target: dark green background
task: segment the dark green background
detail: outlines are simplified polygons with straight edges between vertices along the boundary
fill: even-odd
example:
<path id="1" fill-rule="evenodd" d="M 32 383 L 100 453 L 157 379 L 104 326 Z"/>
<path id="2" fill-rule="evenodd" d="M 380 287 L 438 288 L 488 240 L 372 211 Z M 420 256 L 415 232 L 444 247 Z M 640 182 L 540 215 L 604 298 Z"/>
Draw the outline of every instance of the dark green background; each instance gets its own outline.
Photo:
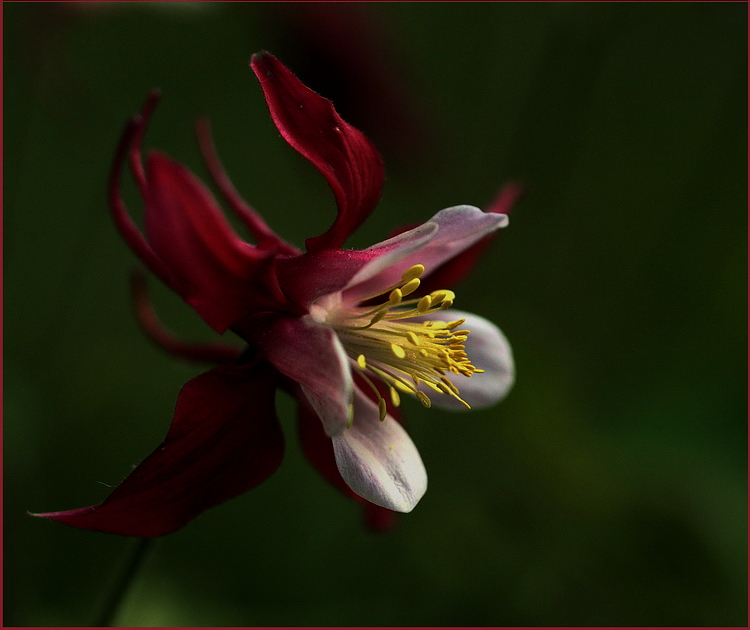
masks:
<path id="1" fill-rule="evenodd" d="M 361 528 L 359 508 L 339 496 L 303 460 L 294 434 L 292 404 L 279 398 L 289 450 L 282 468 L 258 489 L 205 513 L 182 530 L 159 541 L 119 617 L 122 625 L 747 625 L 746 613 L 746 233 L 746 4 L 664 4 L 359 4 L 375 35 L 370 59 L 397 89 L 395 106 L 373 89 L 374 116 L 366 116 L 333 62 L 319 62 L 302 31 L 292 32 L 293 4 L 83 5 L 5 4 L 5 294 L 5 608 L 7 625 L 88 625 L 135 541 L 30 518 L 25 512 L 65 509 L 96 503 L 163 439 L 180 386 L 203 368 L 177 362 L 152 346 L 139 332 L 129 306 L 127 275 L 136 262 L 111 224 L 105 201 L 105 177 L 123 124 L 154 86 L 165 94 L 145 141 L 203 173 L 191 131 L 195 116 L 210 115 L 220 153 L 238 188 L 283 236 L 299 246 L 333 220 L 333 198 L 319 174 L 285 145 L 270 122 L 258 84 L 246 64 L 253 52 L 267 48 L 316 86 L 328 86 L 348 120 L 359 124 L 384 152 L 388 176 L 382 204 L 349 244 L 360 248 L 381 240 L 397 225 L 425 220 L 441 208 L 465 202 L 486 207 L 504 181 L 520 180 L 529 191 L 473 275 L 459 287 L 457 306 L 496 320 L 514 345 L 518 383 L 506 401 L 491 410 L 455 415 L 406 403 L 409 428 L 429 471 L 430 487 L 420 505 L 391 532 L 374 536 Z M 154 298 L 165 322 L 188 339 L 211 339 L 213 335 L 191 310 L 153 281 Z M 140 201 L 129 184 L 127 197 L 137 217 Z M 339 6 L 342 18 L 351 19 L 352 7 Z"/>

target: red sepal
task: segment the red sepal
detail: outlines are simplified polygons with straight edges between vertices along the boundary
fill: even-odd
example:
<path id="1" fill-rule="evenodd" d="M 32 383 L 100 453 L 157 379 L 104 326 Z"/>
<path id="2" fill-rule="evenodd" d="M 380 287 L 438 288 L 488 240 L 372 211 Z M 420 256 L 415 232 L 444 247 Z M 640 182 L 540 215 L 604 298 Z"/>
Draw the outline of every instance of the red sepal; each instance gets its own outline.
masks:
<path id="1" fill-rule="evenodd" d="M 129 536 L 150 537 L 165 535 L 183 526 L 205 510 L 256 486 L 272 474 L 281 463 L 284 451 L 283 435 L 274 410 L 275 387 L 278 375 L 267 363 L 254 366 L 220 366 L 189 381 L 180 392 L 172 425 L 164 442 L 136 468 L 101 504 L 68 511 L 37 514 L 75 527 Z"/>
<path id="2" fill-rule="evenodd" d="M 312 253 L 327 249 L 339 248 L 370 214 L 380 198 L 385 176 L 381 157 L 371 142 L 358 130 L 341 119 L 330 101 L 310 90 L 289 70 L 271 54 L 264 52 L 252 57 L 251 66 L 263 89 L 272 119 L 284 139 L 299 153 L 313 164 L 327 180 L 335 196 L 338 212 L 336 220 L 327 233 L 306 240 L 307 250 Z"/>
<path id="3" fill-rule="evenodd" d="M 328 250 L 317 253 L 277 259 L 276 266 L 278 281 L 285 295 L 294 303 L 305 310 L 319 297 L 342 290 L 363 266 L 382 254 L 384 250 Z"/>
<path id="4" fill-rule="evenodd" d="M 170 270 L 173 280 L 172 288 L 180 294 L 214 330 L 221 333 L 250 311 L 282 307 L 285 300 L 277 286 L 273 269 L 276 253 L 274 249 L 265 250 L 245 242 L 235 233 L 209 192 L 186 167 L 155 151 L 148 156 L 146 175 L 146 231 L 151 248 Z"/>
<path id="5" fill-rule="evenodd" d="M 162 323 L 155 312 L 147 291 L 145 274 L 134 271 L 131 275 L 131 296 L 136 318 L 146 336 L 159 347 L 171 354 L 191 362 L 206 363 L 214 365 L 229 364 L 236 364 L 243 351 L 238 347 L 227 344 L 217 343 L 188 343 L 181 340 L 169 331 Z"/>

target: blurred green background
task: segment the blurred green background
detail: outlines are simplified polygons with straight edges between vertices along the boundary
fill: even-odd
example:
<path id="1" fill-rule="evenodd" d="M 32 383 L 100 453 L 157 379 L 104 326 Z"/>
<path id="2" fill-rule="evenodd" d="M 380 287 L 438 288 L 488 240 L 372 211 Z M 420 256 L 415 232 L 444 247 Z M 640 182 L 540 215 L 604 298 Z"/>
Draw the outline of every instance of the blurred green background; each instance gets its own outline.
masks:
<path id="1" fill-rule="evenodd" d="M 123 608 L 118 622 L 130 626 L 379 625 L 612 625 L 743 626 L 747 624 L 746 47 L 746 3 L 378 4 L 19 4 L 4 4 L 5 490 L 5 625 L 18 626 L 90 625 L 135 541 L 34 519 L 25 513 L 82 507 L 100 501 L 165 435 L 180 386 L 205 368 L 176 362 L 142 337 L 130 310 L 127 275 L 138 263 L 114 230 L 105 201 L 107 170 L 122 127 L 154 86 L 164 93 L 146 140 L 205 176 L 191 131 L 195 117 L 209 115 L 220 155 L 239 189 L 281 235 L 297 245 L 325 229 L 335 215 L 332 197 L 322 177 L 286 145 L 271 124 L 259 87 L 247 64 L 253 51 L 270 50 L 370 136 L 385 156 L 388 177 L 381 206 L 348 245 L 362 248 L 385 238 L 395 226 L 425 220 L 441 208 L 464 203 L 487 207 L 503 182 L 519 181 L 528 191 L 474 274 L 459 287 L 457 307 L 487 315 L 507 333 L 517 358 L 517 385 L 506 401 L 491 410 L 455 415 L 406 403 L 408 426 L 430 474 L 430 488 L 419 506 L 387 534 L 364 531 L 359 507 L 342 498 L 304 461 L 295 438 L 292 403 L 278 398 L 288 444 L 283 467 L 258 489 L 217 507 L 156 544 Z M 214 338 L 195 313 L 154 281 L 153 297 L 167 325 L 189 340 Z M 129 184 L 127 198 L 136 217 L 141 203 Z"/>

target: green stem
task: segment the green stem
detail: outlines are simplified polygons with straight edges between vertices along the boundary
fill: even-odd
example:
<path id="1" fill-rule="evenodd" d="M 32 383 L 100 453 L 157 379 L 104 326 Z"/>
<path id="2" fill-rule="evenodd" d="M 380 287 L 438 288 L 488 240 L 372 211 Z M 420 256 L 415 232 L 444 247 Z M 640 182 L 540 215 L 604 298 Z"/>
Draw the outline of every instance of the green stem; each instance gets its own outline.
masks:
<path id="1" fill-rule="evenodd" d="M 153 547 L 154 538 L 140 538 L 135 546 L 131 555 L 123 569 L 108 598 L 104 605 L 96 623 L 92 627 L 112 627 L 123 601 L 149 550 Z"/>

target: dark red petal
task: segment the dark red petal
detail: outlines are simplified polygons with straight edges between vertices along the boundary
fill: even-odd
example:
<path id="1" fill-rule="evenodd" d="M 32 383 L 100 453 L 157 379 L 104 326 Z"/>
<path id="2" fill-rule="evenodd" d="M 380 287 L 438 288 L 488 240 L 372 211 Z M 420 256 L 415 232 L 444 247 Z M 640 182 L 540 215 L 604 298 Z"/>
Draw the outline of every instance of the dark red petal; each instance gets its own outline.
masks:
<path id="1" fill-rule="evenodd" d="M 283 288 L 285 295 L 296 304 L 306 308 L 319 297 L 342 290 L 362 267 L 384 252 L 380 250 L 326 250 L 313 254 L 305 254 L 295 257 L 277 259 L 277 270 L 279 283 Z"/>
<path id="2" fill-rule="evenodd" d="M 426 294 L 437 290 L 451 288 L 466 276 L 475 266 L 494 239 L 498 232 L 494 232 L 436 268 L 427 276 L 423 278 L 419 290 L 419 294 Z M 518 183 L 509 183 L 502 188 L 485 212 L 499 214 L 509 214 L 512 207 L 524 191 Z"/>
<path id="3" fill-rule="evenodd" d="M 428 222 L 405 234 L 379 243 L 365 250 L 329 250 L 292 257 L 278 259 L 276 268 L 279 284 L 283 289 L 284 295 L 297 305 L 305 309 L 319 297 L 344 289 L 364 267 L 369 269 L 367 278 L 371 280 L 381 272 L 423 245 L 434 235 L 437 229 L 437 224 Z M 360 284 L 367 280 L 359 277 Z M 378 291 L 385 287 L 377 286 Z M 375 262 L 375 268 L 369 265 Z"/>
<path id="4" fill-rule="evenodd" d="M 381 157 L 370 141 L 358 130 L 341 119 L 330 102 L 305 86 L 280 62 L 266 51 L 252 57 L 251 66 L 263 89 L 272 119 L 281 134 L 294 149 L 313 164 L 327 180 L 335 196 L 339 213 L 332 227 L 324 234 L 307 240 L 306 245 L 309 252 L 340 248 L 346 239 L 368 216 L 379 200 L 384 180 L 384 171 Z"/>
<path id="5" fill-rule="evenodd" d="M 127 158 L 129 157 L 132 171 L 140 191 L 145 191 L 145 176 L 140 157 L 140 141 L 160 96 L 155 90 L 149 96 L 140 114 L 136 116 L 128 122 L 119 142 L 111 169 L 108 186 L 108 198 L 114 222 L 124 239 L 137 256 L 166 284 L 172 288 L 173 284 L 170 270 L 153 250 L 128 213 L 120 192 L 122 172 Z"/>
<path id="6" fill-rule="evenodd" d="M 414 162 L 427 157 L 426 152 L 430 150 L 428 121 L 416 92 L 417 86 L 406 81 L 403 64 L 387 26 L 380 18 L 376 6 L 360 2 L 287 2 L 268 4 L 283 22 L 284 33 L 295 45 L 285 51 L 285 57 L 294 67 L 306 69 L 301 74 L 311 87 L 320 86 L 345 117 L 353 122 L 365 124 L 382 149 L 385 145 L 405 167 L 419 167 Z"/>
<path id="7" fill-rule="evenodd" d="M 153 250 L 169 269 L 173 278 L 173 287 L 199 314 L 213 328 L 220 334 L 249 311 L 277 306 L 283 298 L 275 286 L 275 279 L 270 271 L 275 253 L 246 243 L 234 232 L 209 192 L 187 168 L 159 153 L 151 153 L 147 163 L 146 213 L 145 221 L 149 242 Z"/>
<path id="8" fill-rule="evenodd" d="M 391 510 L 373 504 L 353 492 L 342 478 L 336 463 L 331 439 L 325 434 L 320 419 L 303 393 L 298 389 L 292 392 L 298 403 L 297 419 L 298 423 L 298 432 L 303 452 L 307 459 L 322 475 L 325 479 L 345 495 L 363 505 L 363 516 L 365 525 L 372 531 L 384 531 L 395 525 L 397 521 L 397 514 Z"/>
<path id="9" fill-rule="evenodd" d="M 301 252 L 278 237 L 255 210 L 249 206 L 239 194 L 222 166 L 215 149 L 210 130 L 210 126 L 207 120 L 203 119 L 196 122 L 196 131 L 203 159 L 217 187 L 229 205 L 248 230 L 257 243 L 272 243 L 280 253 L 291 255 L 301 254 Z"/>
<path id="10" fill-rule="evenodd" d="M 146 335 L 158 346 L 173 355 L 192 362 L 215 364 L 235 364 L 242 353 L 242 349 L 228 344 L 214 343 L 186 343 L 174 336 L 160 321 L 153 308 L 147 292 L 145 274 L 135 271 L 131 276 L 131 292 L 133 304 L 137 320 Z"/>
<path id="11" fill-rule="evenodd" d="M 189 381 L 180 392 L 173 421 L 165 441 L 134 470 L 101 504 L 69 511 L 36 514 L 79 528 L 131 536 L 152 537 L 167 534 L 185 525 L 204 510 L 257 486 L 277 469 L 283 459 L 284 439 L 274 409 L 275 388 L 278 375 L 267 363 L 256 366 L 220 366 Z"/>

